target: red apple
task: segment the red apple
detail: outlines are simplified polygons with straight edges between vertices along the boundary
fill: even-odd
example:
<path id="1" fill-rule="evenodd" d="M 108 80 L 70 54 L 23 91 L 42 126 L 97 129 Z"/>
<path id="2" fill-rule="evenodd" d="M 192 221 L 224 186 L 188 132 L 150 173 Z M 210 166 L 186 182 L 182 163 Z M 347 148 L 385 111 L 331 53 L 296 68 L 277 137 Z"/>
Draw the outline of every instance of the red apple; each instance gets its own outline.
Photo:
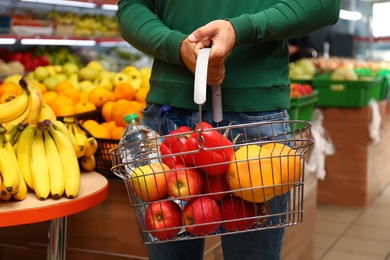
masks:
<path id="1" fill-rule="evenodd" d="M 147 165 L 141 166 L 135 169 L 132 173 L 130 180 L 130 184 L 132 189 L 135 193 L 137 197 L 146 202 L 148 202 L 166 198 L 168 195 L 165 173 L 170 170 L 168 166 L 162 163 L 155 162 Z"/>
<path id="2" fill-rule="evenodd" d="M 174 202 L 169 200 L 162 201 L 156 201 L 151 203 L 147 208 L 145 214 L 145 223 L 147 230 L 149 230 L 152 236 L 161 240 L 167 240 L 177 235 L 181 229 L 182 223 L 182 212 L 180 206 Z"/>
<path id="3" fill-rule="evenodd" d="M 223 218 L 224 222 L 222 222 L 222 226 L 228 231 L 232 231 L 245 230 L 250 229 L 254 225 L 256 218 L 251 218 L 256 216 L 257 209 L 257 205 L 255 203 L 244 200 L 239 197 L 235 196 L 228 196 L 221 201 L 220 208 Z"/>
<path id="4" fill-rule="evenodd" d="M 202 197 L 197 197 L 187 203 L 183 210 L 182 220 L 184 225 L 186 226 L 186 230 L 190 233 L 197 236 L 203 236 L 214 233 L 219 228 L 222 217 L 220 210 L 217 203 L 214 200 L 207 196 L 200 196 Z"/>
<path id="5" fill-rule="evenodd" d="M 200 194 L 202 189 L 203 181 L 201 173 L 197 170 L 192 168 L 188 168 L 181 164 L 176 166 L 170 171 L 166 173 L 167 187 L 169 195 L 175 198 L 180 198 L 181 200 L 188 201 L 191 199 L 191 196 L 198 195 Z"/>
<path id="6" fill-rule="evenodd" d="M 222 199 L 227 196 L 230 189 L 226 179 L 226 175 L 225 174 L 213 175 L 208 174 L 204 174 L 203 181 L 203 185 L 202 194 L 206 194 L 210 196 L 213 200 L 218 201 Z"/>

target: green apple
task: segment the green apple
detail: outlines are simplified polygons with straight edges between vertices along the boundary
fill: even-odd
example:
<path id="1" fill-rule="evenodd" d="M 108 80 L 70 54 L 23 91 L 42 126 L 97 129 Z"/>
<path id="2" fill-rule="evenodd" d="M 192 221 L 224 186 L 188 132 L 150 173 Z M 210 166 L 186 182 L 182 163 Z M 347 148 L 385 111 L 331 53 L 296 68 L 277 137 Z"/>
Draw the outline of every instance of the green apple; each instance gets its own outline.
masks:
<path id="1" fill-rule="evenodd" d="M 54 66 L 52 65 L 47 65 L 46 67 L 48 70 L 50 74 L 50 76 L 53 76 L 57 74 L 57 71 L 56 71 Z"/>
<path id="2" fill-rule="evenodd" d="M 81 93 L 82 92 L 88 92 L 97 86 L 95 85 L 90 81 L 88 80 L 84 80 L 79 83 Z"/>
<path id="3" fill-rule="evenodd" d="M 77 74 L 79 72 L 79 68 L 76 64 L 68 62 L 66 63 L 62 66 L 62 73 L 63 73 L 68 76 L 72 74 Z"/>
<path id="4" fill-rule="evenodd" d="M 62 73 L 60 73 L 54 76 L 54 77 L 58 78 L 60 82 L 62 82 L 68 79 L 66 75 Z"/>
<path id="5" fill-rule="evenodd" d="M 114 87 L 114 86 L 109 78 L 104 78 L 100 79 L 96 79 L 94 82 L 95 85 L 97 86 L 101 86 L 109 90 L 109 91 L 113 91 Z"/>
<path id="6" fill-rule="evenodd" d="M 57 73 L 62 73 L 62 66 L 60 65 L 53 65 L 56 72 Z"/>
<path id="7" fill-rule="evenodd" d="M 84 67 L 80 69 L 79 74 L 79 79 L 82 80 L 88 80 L 92 82 L 94 81 L 98 74 L 98 72 L 93 69 L 86 67 Z"/>
<path id="8" fill-rule="evenodd" d="M 48 69 L 44 66 L 38 66 L 34 71 L 34 78 L 41 82 L 42 82 L 51 75 L 50 74 L 50 73 Z"/>
<path id="9" fill-rule="evenodd" d="M 128 75 L 122 72 L 117 72 L 119 73 L 116 73 L 112 79 L 112 82 L 114 86 L 115 86 L 120 83 L 123 82 L 129 82 L 130 79 Z"/>
<path id="10" fill-rule="evenodd" d="M 55 86 L 61 82 L 57 77 L 53 76 L 46 78 L 43 82 L 43 83 L 46 87 L 48 91 L 54 91 Z"/>
<path id="11" fill-rule="evenodd" d="M 88 62 L 90 63 L 87 63 L 86 67 L 89 68 L 90 68 L 98 72 L 100 72 L 104 70 L 105 70 L 104 66 L 99 62 L 95 60 L 92 61 Z"/>
<path id="12" fill-rule="evenodd" d="M 78 82 L 79 81 L 79 77 L 78 73 L 76 73 L 68 75 L 68 80 L 73 80 Z"/>
<path id="13" fill-rule="evenodd" d="M 111 80 L 112 80 L 112 79 L 115 74 L 115 72 L 104 70 L 100 72 L 99 73 L 97 77 L 97 79 L 106 79 L 104 78 Z"/>

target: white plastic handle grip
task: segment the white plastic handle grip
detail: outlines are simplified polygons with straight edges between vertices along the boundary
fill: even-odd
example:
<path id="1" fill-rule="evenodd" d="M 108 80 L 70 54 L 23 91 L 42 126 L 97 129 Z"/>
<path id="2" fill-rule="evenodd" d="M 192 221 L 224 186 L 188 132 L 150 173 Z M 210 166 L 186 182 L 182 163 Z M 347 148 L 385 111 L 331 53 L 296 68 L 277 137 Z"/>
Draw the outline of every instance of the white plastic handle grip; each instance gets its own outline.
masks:
<path id="1" fill-rule="evenodd" d="M 207 72 L 209 56 L 211 48 L 204 48 L 199 51 L 195 69 L 194 92 L 194 102 L 199 105 L 203 105 L 206 101 L 207 79 Z M 222 105 L 221 86 L 213 86 L 212 89 L 212 96 L 213 118 L 214 122 L 218 123 L 222 121 Z"/>

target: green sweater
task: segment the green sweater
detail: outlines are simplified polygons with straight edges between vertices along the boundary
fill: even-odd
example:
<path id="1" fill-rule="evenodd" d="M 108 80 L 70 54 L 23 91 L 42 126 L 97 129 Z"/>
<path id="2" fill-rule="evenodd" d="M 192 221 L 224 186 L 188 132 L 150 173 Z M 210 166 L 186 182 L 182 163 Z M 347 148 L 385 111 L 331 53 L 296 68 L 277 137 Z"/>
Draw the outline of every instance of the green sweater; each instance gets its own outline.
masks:
<path id="1" fill-rule="evenodd" d="M 301 36 L 337 22 L 339 15 L 341 0 L 268 0 L 256 1 L 246 0 L 242 1 L 232 0 L 198 0 L 194 1 L 180 0 L 119 0 L 117 13 L 122 37 L 133 46 L 143 52 L 155 58 L 150 81 L 151 88 L 146 101 L 178 107 L 193 109 L 198 109 L 193 100 L 193 93 L 194 75 L 185 67 L 180 58 L 180 46 L 182 41 L 196 29 L 215 19 L 227 19 L 231 21 L 235 30 L 237 40 L 235 48 L 225 63 L 226 74 L 222 87 L 223 112 L 245 112 L 268 111 L 289 108 L 290 92 L 288 74 L 289 53 L 286 39 Z M 207 103 L 202 107 L 205 111 L 210 109 L 211 98 L 208 89 Z"/>

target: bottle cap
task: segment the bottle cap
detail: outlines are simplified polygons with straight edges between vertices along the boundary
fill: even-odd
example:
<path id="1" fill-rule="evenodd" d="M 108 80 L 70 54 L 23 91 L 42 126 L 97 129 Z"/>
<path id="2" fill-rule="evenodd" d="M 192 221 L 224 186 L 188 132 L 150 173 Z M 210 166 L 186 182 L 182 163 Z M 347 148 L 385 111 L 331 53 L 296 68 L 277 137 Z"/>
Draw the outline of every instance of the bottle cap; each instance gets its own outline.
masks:
<path id="1" fill-rule="evenodd" d="M 172 108 L 168 105 L 163 105 L 160 109 L 159 111 L 160 115 L 160 116 L 164 113 L 172 110 Z"/>
<path id="2" fill-rule="evenodd" d="M 137 113 L 131 113 L 133 114 L 129 114 L 124 117 L 124 121 L 127 123 L 134 121 L 138 121 L 139 118 Z"/>

